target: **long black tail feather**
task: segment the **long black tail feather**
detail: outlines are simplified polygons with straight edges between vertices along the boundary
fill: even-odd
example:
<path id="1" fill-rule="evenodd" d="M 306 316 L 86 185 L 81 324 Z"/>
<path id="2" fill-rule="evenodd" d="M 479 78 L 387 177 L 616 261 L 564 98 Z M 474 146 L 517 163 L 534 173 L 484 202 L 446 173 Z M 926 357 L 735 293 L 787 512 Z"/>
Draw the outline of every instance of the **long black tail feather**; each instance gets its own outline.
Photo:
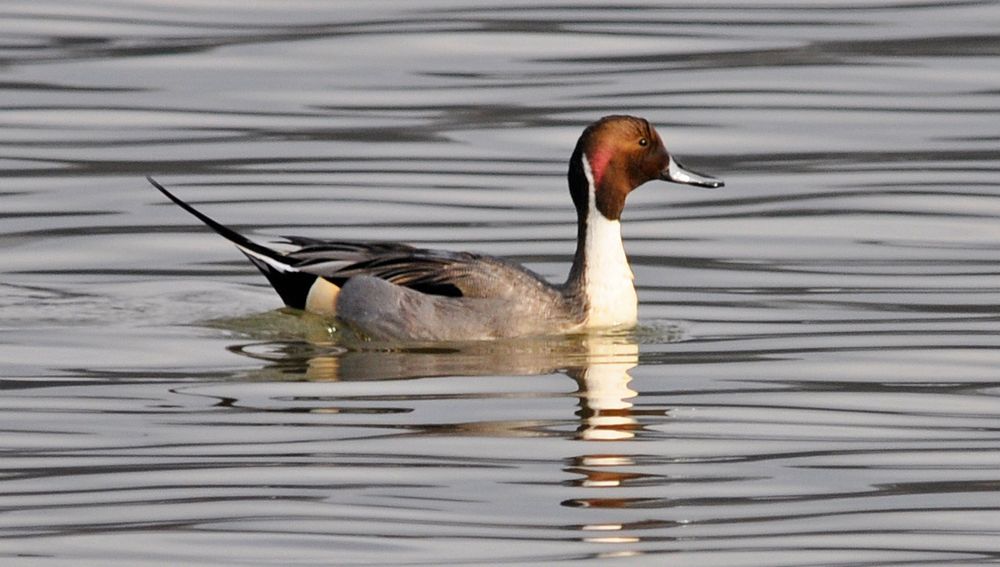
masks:
<path id="1" fill-rule="evenodd" d="M 286 305 L 304 310 L 309 291 L 316 280 L 316 275 L 298 271 L 287 257 L 280 252 L 259 244 L 207 216 L 171 193 L 151 177 L 147 175 L 147 180 L 157 189 L 177 205 L 200 220 L 217 233 L 238 246 L 247 257 L 265 276 Z"/>
<path id="2" fill-rule="evenodd" d="M 280 252 L 254 242 L 241 234 L 225 226 L 199 211 L 170 192 L 150 176 L 145 177 L 152 185 L 173 202 L 197 218 L 220 235 L 237 245 L 246 249 L 286 264 L 287 260 Z"/>

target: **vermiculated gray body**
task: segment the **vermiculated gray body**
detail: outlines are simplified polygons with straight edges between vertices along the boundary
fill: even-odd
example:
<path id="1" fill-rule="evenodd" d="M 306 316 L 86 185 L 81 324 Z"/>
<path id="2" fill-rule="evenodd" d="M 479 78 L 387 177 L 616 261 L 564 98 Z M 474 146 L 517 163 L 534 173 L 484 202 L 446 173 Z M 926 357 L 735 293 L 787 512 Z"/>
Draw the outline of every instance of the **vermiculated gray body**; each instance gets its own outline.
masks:
<path id="1" fill-rule="evenodd" d="M 360 243 L 347 253 L 343 243 L 314 242 L 288 255 L 301 261 L 294 265 L 298 270 L 319 276 L 341 287 L 336 302 L 336 317 L 364 336 L 380 339 L 426 341 L 443 340 L 476 340 L 565 333 L 582 327 L 586 313 L 577 293 L 578 285 L 554 286 L 526 268 L 504 259 L 481 254 L 412 248 L 404 245 L 379 245 L 377 249 L 367 249 Z M 341 248 L 340 252 L 332 250 L 332 245 Z"/>
<path id="2" fill-rule="evenodd" d="M 564 333 L 580 328 L 583 316 L 559 291 L 553 288 L 520 289 L 516 295 L 508 294 L 504 297 L 448 297 L 426 294 L 371 276 L 358 276 L 348 280 L 342 288 L 337 302 L 337 317 L 364 335 L 387 340 L 446 341 L 478 340 Z"/>

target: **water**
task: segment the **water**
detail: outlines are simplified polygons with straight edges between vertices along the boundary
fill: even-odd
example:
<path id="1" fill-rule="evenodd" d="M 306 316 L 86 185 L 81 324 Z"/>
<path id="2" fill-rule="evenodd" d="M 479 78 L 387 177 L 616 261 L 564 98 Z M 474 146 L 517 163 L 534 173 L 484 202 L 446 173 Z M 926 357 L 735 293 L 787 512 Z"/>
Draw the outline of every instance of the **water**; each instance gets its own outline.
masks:
<path id="1" fill-rule="evenodd" d="M 0 6 L 0 431 L 0 559 L 6 565 L 291 565 L 590 564 L 719 566 L 985 564 L 1000 563 L 1000 284 L 1000 86 L 1000 6 L 993 2 L 643 3 L 617 7 L 561 1 L 514 9 L 482 2 L 246 3 L 155 0 L 77 3 L 41 0 Z M 685 164 L 728 181 L 716 192 L 652 183 L 631 196 L 624 229 L 639 286 L 641 327 L 635 334 L 390 350 L 349 350 L 324 321 L 279 310 L 278 298 L 234 249 L 153 191 L 142 177 L 149 173 L 219 219 L 264 240 L 283 234 L 393 240 L 506 255 L 556 280 L 565 277 L 576 231 L 564 179 L 567 158 L 584 124 L 614 111 L 649 117 Z"/>

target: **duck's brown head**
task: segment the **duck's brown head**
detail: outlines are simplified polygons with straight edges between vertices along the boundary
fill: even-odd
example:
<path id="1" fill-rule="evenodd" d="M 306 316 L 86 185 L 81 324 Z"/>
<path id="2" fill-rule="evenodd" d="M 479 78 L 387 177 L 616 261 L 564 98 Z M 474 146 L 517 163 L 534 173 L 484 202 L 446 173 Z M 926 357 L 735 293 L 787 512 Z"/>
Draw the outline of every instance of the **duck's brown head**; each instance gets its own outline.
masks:
<path id="1" fill-rule="evenodd" d="M 628 194 L 645 182 L 656 179 L 710 188 L 724 186 L 722 181 L 684 169 L 668 152 L 656 130 L 644 119 L 631 116 L 616 115 L 605 117 L 587 127 L 582 134 L 572 155 L 569 166 L 570 190 L 579 215 L 589 214 L 592 194 L 596 210 L 609 220 L 619 220 Z"/>

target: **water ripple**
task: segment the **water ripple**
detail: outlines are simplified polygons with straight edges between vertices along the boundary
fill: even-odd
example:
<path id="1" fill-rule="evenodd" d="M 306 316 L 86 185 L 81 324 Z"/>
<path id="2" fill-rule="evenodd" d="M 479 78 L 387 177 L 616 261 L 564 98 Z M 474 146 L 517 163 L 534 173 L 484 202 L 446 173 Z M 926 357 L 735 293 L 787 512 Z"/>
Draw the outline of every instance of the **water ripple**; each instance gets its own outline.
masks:
<path id="1" fill-rule="evenodd" d="M 994 564 L 1000 560 L 998 366 L 998 184 L 996 63 L 1000 14 L 994 2 L 734 2 L 609 6 L 571 0 L 503 9 L 485 2 L 360 3 L 350 8 L 298 1 L 233 9 L 228 2 L 59 3 L 43 0 L 0 9 L 0 245 L 4 250 L 0 288 L 0 557 L 16 564 L 247 565 L 568 563 L 715 566 Z M 577 230 L 564 179 L 568 157 L 583 124 L 620 111 L 647 115 L 685 164 L 725 178 L 727 188 L 711 193 L 654 183 L 632 194 L 623 227 L 642 303 L 636 332 L 477 344 L 393 345 L 359 342 L 335 323 L 285 309 L 238 252 L 161 198 L 142 178 L 153 173 L 211 215 L 262 241 L 282 235 L 396 240 L 510 256 L 555 281 L 565 277 Z"/>

